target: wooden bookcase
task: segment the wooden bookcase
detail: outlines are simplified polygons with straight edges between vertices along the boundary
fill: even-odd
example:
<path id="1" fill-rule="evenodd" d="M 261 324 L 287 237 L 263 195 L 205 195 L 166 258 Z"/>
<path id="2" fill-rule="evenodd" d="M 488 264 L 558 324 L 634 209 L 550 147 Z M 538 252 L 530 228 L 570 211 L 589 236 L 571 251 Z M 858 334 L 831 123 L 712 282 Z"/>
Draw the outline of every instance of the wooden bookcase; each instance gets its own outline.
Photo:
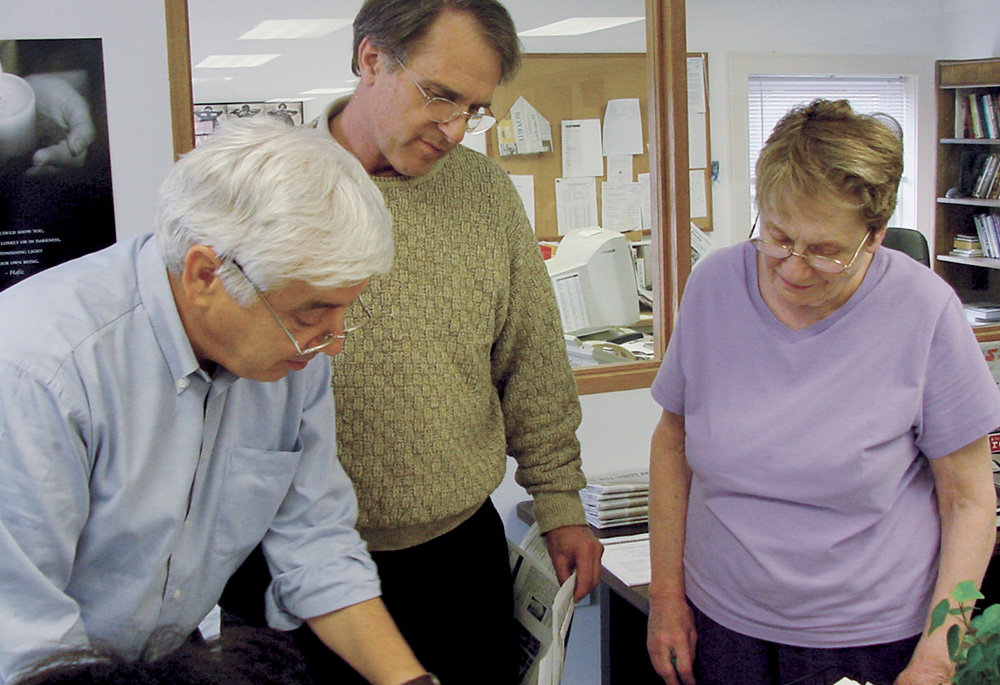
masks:
<path id="1" fill-rule="evenodd" d="M 1000 302 L 1000 259 L 955 257 L 949 254 L 957 233 L 976 234 L 974 215 L 981 213 L 1000 214 L 1000 200 L 965 197 L 948 197 L 948 191 L 960 185 L 961 161 L 969 152 L 1000 153 L 1000 138 L 976 138 L 961 133 L 961 124 L 956 130 L 956 98 L 966 98 L 969 94 L 1000 93 L 1000 57 L 991 59 L 938 61 L 936 66 L 938 151 L 937 160 L 937 205 L 935 229 L 936 271 L 951 284 L 964 302 L 984 300 Z M 1000 324 L 975 328 L 980 341 L 1000 340 Z"/>

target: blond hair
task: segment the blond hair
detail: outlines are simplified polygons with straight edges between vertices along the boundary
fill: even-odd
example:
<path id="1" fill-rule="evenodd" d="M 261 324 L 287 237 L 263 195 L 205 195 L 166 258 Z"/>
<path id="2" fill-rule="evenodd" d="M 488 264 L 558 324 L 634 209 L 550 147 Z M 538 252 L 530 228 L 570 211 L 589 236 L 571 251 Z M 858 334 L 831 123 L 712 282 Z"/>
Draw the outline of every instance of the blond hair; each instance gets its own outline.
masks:
<path id="1" fill-rule="evenodd" d="M 786 211 L 785 204 L 808 198 L 856 209 L 871 233 L 882 230 L 895 210 L 898 189 L 903 167 L 901 129 L 895 119 L 885 114 L 857 115 L 846 100 L 831 101 L 819 99 L 807 105 L 794 108 L 778 122 L 760 154 L 756 166 L 756 192 L 758 208 Z"/>

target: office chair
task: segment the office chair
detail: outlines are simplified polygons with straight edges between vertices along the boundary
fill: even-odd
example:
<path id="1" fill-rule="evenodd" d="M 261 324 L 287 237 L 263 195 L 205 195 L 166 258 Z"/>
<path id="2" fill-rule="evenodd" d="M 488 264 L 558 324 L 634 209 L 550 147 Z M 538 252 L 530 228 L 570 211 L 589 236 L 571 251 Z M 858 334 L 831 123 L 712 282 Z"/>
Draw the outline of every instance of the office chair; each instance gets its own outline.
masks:
<path id="1" fill-rule="evenodd" d="M 913 229 L 897 227 L 887 227 L 882 246 L 901 251 L 930 268 L 931 262 L 928 244 L 922 233 Z"/>

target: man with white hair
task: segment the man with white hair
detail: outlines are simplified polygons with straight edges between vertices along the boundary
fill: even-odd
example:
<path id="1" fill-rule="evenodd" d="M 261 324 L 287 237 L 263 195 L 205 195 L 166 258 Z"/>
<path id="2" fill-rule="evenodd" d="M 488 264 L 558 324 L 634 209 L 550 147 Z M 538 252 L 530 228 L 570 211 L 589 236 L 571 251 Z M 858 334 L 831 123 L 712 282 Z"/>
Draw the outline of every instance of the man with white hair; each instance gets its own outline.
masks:
<path id="1" fill-rule="evenodd" d="M 192 632 L 217 601 L 227 578 L 261 541 L 274 578 L 267 595 L 268 617 L 273 626 L 290 630 L 305 621 L 325 643 L 373 683 L 433 682 L 409 649 L 383 605 L 376 570 L 354 526 L 358 510 L 352 486 L 336 458 L 330 364 L 313 357 L 338 354 L 348 334 L 372 320 L 360 297 L 371 277 L 389 270 L 393 252 L 388 212 L 360 164 L 327 136 L 272 121 L 256 121 L 222 129 L 175 165 L 163 186 L 156 230 L 38 274 L 0 294 L 0 504 L 0 684 L 46 653 L 70 647 L 99 646 L 133 657 L 170 650 Z"/>

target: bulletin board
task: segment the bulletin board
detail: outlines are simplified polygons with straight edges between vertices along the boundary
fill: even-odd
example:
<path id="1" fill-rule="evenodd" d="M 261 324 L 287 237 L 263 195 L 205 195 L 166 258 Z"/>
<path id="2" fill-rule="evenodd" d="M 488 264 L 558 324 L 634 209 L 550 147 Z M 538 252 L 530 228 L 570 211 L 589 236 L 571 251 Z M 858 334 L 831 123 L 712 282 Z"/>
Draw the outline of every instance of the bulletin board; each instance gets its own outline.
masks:
<path id="1" fill-rule="evenodd" d="M 604 119 L 608 100 L 634 98 L 639 99 L 644 152 L 633 157 L 633 181 L 638 181 L 638 174 L 649 173 L 648 136 L 648 93 L 650 80 L 646 53 L 575 53 L 571 54 L 527 54 L 523 56 L 522 65 L 514 80 L 498 88 L 494 95 L 492 109 L 502 119 L 519 97 L 524 97 L 551 125 L 553 148 L 551 152 L 500 156 L 497 128 L 488 132 L 487 153 L 499 162 L 509 174 L 534 176 L 535 233 L 538 240 L 558 240 L 555 181 L 562 176 L 561 121 L 575 119 Z M 603 177 L 595 178 L 599 218 L 601 214 L 601 183 Z M 703 229 L 711 230 L 711 216 L 694 221 Z M 629 239 L 642 239 L 641 232 L 628 233 Z"/>

